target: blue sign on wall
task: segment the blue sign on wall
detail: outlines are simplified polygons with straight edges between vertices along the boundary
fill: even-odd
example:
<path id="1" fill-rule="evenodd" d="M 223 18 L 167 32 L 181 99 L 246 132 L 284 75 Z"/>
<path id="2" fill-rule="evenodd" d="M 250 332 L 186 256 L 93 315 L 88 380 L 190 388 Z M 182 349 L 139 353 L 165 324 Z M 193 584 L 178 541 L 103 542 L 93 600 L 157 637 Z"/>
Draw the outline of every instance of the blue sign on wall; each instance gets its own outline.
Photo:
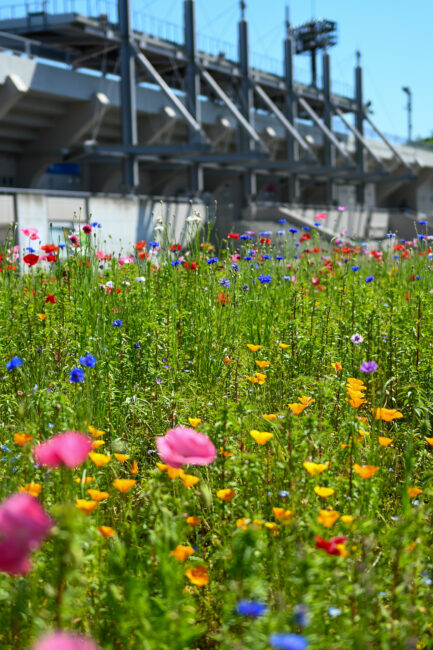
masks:
<path id="1" fill-rule="evenodd" d="M 45 172 L 49 174 L 70 175 L 69 176 L 73 175 L 77 176 L 81 175 L 81 166 L 76 163 L 56 163 L 49 167 Z"/>

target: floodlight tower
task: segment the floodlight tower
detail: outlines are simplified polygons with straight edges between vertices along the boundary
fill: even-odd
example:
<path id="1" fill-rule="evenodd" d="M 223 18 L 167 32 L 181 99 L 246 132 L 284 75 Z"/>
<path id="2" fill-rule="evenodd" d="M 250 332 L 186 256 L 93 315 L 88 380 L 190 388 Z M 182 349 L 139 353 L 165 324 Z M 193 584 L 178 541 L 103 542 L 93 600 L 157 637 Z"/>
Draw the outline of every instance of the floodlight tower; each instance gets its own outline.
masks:
<path id="1" fill-rule="evenodd" d="M 318 50 L 324 50 L 337 44 L 337 26 L 336 22 L 323 19 L 314 19 L 291 29 L 292 34 L 296 45 L 296 54 L 300 54 L 306 52 L 310 52 L 311 60 L 311 65 L 312 85 L 317 87 L 317 72 L 316 55 Z"/>
<path id="2" fill-rule="evenodd" d="M 137 146 L 137 141 L 136 90 L 135 67 L 135 61 L 131 46 L 132 38 L 131 7 L 130 0 L 118 0 L 118 14 L 120 38 L 121 42 L 120 51 L 121 93 L 122 137 L 122 142 L 124 146 Z M 123 185 L 126 192 L 133 192 L 138 185 L 138 162 L 135 156 L 129 154 L 123 161 Z"/>
<path id="3" fill-rule="evenodd" d="M 407 95 L 407 103 L 408 123 L 408 145 L 412 140 L 412 93 L 409 87 L 402 87 L 402 91 Z"/>

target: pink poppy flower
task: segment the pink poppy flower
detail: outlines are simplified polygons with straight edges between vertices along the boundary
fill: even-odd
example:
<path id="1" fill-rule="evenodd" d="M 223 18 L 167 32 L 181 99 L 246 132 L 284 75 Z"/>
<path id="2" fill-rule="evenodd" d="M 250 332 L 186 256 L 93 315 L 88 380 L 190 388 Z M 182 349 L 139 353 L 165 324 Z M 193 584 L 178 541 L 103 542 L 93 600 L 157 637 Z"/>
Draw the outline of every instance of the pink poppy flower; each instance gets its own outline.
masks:
<path id="1" fill-rule="evenodd" d="M 98 650 L 98 646 L 91 640 L 83 636 L 72 633 L 61 631 L 57 631 L 53 633 L 46 635 L 37 642 L 33 649 L 34 650 Z"/>
<path id="2" fill-rule="evenodd" d="M 36 499 L 25 493 L 11 495 L 0 504 L 0 571 L 16 574 L 26 574 L 32 566 L 29 557 L 29 553 L 39 547 L 51 528 L 53 523 Z"/>
<path id="3" fill-rule="evenodd" d="M 82 231 L 86 234 L 90 234 L 92 231 L 92 226 L 89 224 L 84 224 L 82 227 Z"/>
<path id="4" fill-rule="evenodd" d="M 36 240 L 40 238 L 39 236 L 38 229 L 34 228 L 22 228 L 21 231 L 25 236 L 30 238 L 32 240 Z"/>
<path id="5" fill-rule="evenodd" d="M 168 431 L 165 436 L 156 438 L 158 452 L 163 462 L 174 468 L 181 468 L 183 464 L 192 465 L 207 465 L 211 463 L 215 460 L 217 453 L 215 446 L 207 436 L 190 428 L 181 426 Z"/>
<path id="6" fill-rule="evenodd" d="M 70 468 L 74 468 L 82 464 L 86 459 L 89 451 L 91 451 L 92 445 L 91 439 L 85 434 L 77 432 L 66 432 L 55 436 L 33 448 L 33 453 L 36 460 L 40 465 L 51 467 L 57 467 L 64 465 Z"/>
<path id="7" fill-rule="evenodd" d="M 105 253 L 101 250 L 99 250 L 95 252 L 95 254 L 98 260 L 104 260 L 106 256 L 105 257 Z"/>
<path id="8" fill-rule="evenodd" d="M 68 238 L 72 245 L 78 245 L 79 243 L 79 238 L 75 235 L 70 235 Z"/>
<path id="9" fill-rule="evenodd" d="M 123 266 L 126 262 L 126 264 L 133 263 L 134 261 L 134 257 L 130 256 L 122 256 L 124 257 L 119 257 L 118 261 L 121 266 Z"/>

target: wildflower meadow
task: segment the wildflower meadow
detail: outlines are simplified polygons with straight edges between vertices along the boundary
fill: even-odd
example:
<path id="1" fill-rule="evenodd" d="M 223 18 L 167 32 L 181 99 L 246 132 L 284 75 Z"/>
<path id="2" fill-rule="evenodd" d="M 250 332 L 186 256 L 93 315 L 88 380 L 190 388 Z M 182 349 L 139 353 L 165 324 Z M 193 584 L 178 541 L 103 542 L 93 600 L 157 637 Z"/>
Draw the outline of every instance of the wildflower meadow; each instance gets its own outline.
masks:
<path id="1" fill-rule="evenodd" d="M 0 404 L 1 408 L 0 599 L 0 648 L 28 650 L 208 650 L 300 650 L 433 649 L 432 588 L 433 458 L 433 252 L 425 224 L 418 224 L 419 236 L 404 242 L 393 235 L 373 243 L 336 238 L 329 244 L 321 239 L 319 226 L 304 229 L 276 220 L 267 232 L 231 232 L 216 243 L 209 228 L 192 214 L 180 244 L 156 218 L 154 239 L 115 254 L 101 222 L 78 223 L 58 241 L 42 241 L 32 223 L 23 229 L 26 249 L 15 247 L 13 230 L 0 259 Z"/>

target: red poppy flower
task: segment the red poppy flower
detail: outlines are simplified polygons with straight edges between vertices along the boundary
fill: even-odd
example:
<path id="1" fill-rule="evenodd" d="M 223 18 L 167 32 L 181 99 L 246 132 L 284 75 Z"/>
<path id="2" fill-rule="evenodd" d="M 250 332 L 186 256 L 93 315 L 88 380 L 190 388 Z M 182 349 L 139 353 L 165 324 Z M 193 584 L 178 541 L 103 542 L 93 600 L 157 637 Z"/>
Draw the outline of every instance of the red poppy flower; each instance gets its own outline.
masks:
<path id="1" fill-rule="evenodd" d="M 334 555 L 338 556 L 342 555 L 341 549 L 337 546 L 344 544 L 347 540 L 347 538 L 343 536 L 335 537 L 331 538 L 329 541 L 324 539 L 317 535 L 315 536 L 316 542 L 316 548 L 323 550 L 330 555 Z"/>
<path id="2" fill-rule="evenodd" d="M 135 245 L 138 250 L 142 250 L 146 245 L 146 241 L 140 241 L 135 244 L 137 245 Z"/>
<path id="3" fill-rule="evenodd" d="M 53 244 L 46 244 L 42 246 L 41 245 L 41 250 L 45 251 L 47 253 L 51 253 L 56 252 L 59 250 L 58 246 L 56 246 Z"/>
<path id="4" fill-rule="evenodd" d="M 229 295 L 226 293 L 218 293 L 217 296 L 218 300 L 220 305 L 224 305 L 229 303 Z"/>
<path id="5" fill-rule="evenodd" d="M 229 233 L 228 236 L 229 239 L 239 239 L 240 235 L 239 233 Z"/>
<path id="6" fill-rule="evenodd" d="M 38 263 L 38 259 L 39 261 L 39 256 L 32 253 L 30 253 L 23 257 L 23 260 L 27 266 L 31 267 Z"/>
<path id="7" fill-rule="evenodd" d="M 47 303 L 56 304 L 56 302 L 55 295 L 52 295 L 48 294 L 46 299 L 45 302 Z"/>
<path id="8" fill-rule="evenodd" d="M 268 238 L 261 237 L 259 240 L 259 241 L 262 245 L 263 243 L 267 244 L 271 244 L 271 240 L 272 239 Z"/>
<path id="9" fill-rule="evenodd" d="M 181 250 L 181 245 L 179 244 L 172 244 L 170 247 L 170 251 L 177 251 Z"/>
<path id="10" fill-rule="evenodd" d="M 309 240 L 311 239 L 311 235 L 309 233 L 305 233 L 301 235 L 300 239 L 300 243 L 302 243 L 304 241 Z"/>

